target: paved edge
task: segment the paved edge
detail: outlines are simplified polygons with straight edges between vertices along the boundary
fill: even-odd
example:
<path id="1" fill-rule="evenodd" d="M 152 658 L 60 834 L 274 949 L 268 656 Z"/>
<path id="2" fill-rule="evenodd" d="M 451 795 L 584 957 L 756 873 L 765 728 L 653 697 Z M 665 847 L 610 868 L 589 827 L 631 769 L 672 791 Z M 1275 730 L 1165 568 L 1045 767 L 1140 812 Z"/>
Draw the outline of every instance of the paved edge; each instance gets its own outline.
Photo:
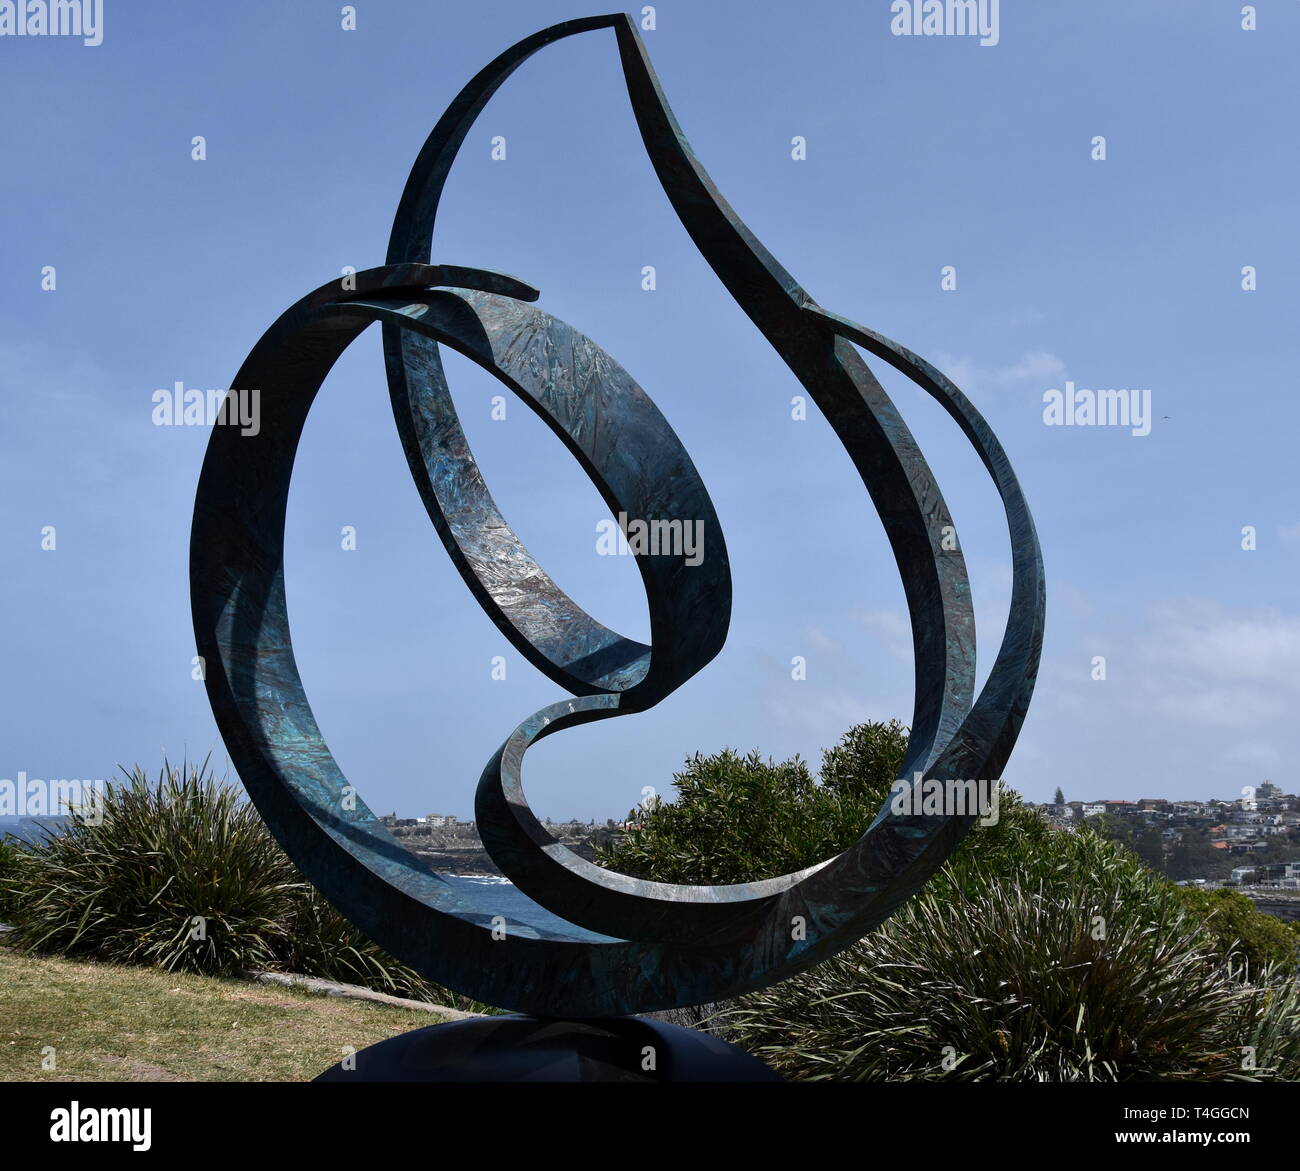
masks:
<path id="1" fill-rule="evenodd" d="M 475 1019 L 486 1015 L 458 1010 L 450 1007 L 386 994 L 360 986 L 334 982 L 320 978 L 297 974 L 265 971 L 250 971 L 245 973 L 245 978 L 254 982 L 289 987 L 295 987 L 326 995 L 375 1002 L 390 1006 L 435 1014 L 449 1021 Z"/>

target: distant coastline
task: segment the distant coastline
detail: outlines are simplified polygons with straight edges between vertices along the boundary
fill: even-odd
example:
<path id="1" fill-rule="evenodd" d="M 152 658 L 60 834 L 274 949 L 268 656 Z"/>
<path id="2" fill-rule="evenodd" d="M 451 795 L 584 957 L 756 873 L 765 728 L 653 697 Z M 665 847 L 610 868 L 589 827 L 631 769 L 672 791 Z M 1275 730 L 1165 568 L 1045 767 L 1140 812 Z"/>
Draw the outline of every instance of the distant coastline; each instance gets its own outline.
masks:
<path id="1" fill-rule="evenodd" d="M 443 824 L 410 823 L 391 826 L 391 831 L 407 849 L 429 862 L 433 869 L 450 875 L 484 877 L 503 876 L 485 849 L 473 822 L 456 822 Z M 548 823 L 546 827 L 561 844 L 588 861 L 595 861 L 596 850 L 622 836 L 623 826 L 611 821 L 601 824 L 573 821 Z"/>

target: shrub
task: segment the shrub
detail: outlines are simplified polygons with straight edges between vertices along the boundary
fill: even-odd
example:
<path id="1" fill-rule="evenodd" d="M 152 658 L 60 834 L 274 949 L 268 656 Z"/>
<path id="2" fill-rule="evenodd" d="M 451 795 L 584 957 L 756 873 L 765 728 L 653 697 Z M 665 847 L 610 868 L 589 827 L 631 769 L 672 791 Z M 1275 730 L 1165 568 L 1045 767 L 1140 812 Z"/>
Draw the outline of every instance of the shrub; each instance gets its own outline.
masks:
<path id="1" fill-rule="evenodd" d="M 647 880 L 689 884 L 748 882 L 790 873 L 821 862 L 848 848 L 869 828 L 898 775 L 908 742 L 907 729 L 897 721 L 860 724 L 849 730 L 834 747 L 823 752 L 819 780 L 799 757 L 778 764 L 754 751 L 743 757 L 729 748 L 713 755 L 695 754 L 674 777 L 677 798 L 628 813 L 633 827 L 622 839 L 597 850 L 597 860 L 603 866 Z M 1002 790 L 996 823 L 973 828 L 954 855 L 949 868 L 959 877 L 991 869 L 1008 873 L 1022 865 L 1026 854 L 1049 860 L 1056 830 L 1010 790 Z"/>
<path id="2" fill-rule="evenodd" d="M 1124 1080 L 1300 1077 L 1300 1008 L 1293 985 L 1266 990 L 1240 981 L 1214 955 L 1212 943 L 1180 909 L 1161 878 L 1144 873 L 1136 859 L 1086 832 L 1059 835 L 1057 865 L 1031 865 L 1025 881 L 990 873 L 958 883 L 951 874 L 940 876 L 874 933 L 826 963 L 783 983 L 743 998 L 723 1013 L 729 1036 L 794 1080 Z M 1256 1046 L 1255 1070 L 1242 1069 L 1245 1046 Z"/>
<path id="3" fill-rule="evenodd" d="M 0 923 L 9 924 L 12 920 L 15 910 L 13 897 L 9 892 L 9 885 L 16 879 L 18 870 L 23 858 L 22 848 L 16 839 L 0 836 Z"/>
<path id="4" fill-rule="evenodd" d="M 628 813 L 633 826 L 620 841 L 597 849 L 597 861 L 611 869 L 654 881 L 695 884 L 743 882 L 782 875 L 819 862 L 843 850 L 866 831 L 894 781 L 907 745 L 907 730 L 896 722 L 863 725 L 851 730 L 836 747 L 823 754 L 821 783 L 815 781 L 805 762 L 797 757 L 782 763 L 764 760 L 756 750 L 744 757 L 729 749 L 715 755 L 696 754 L 674 778 L 677 799 Z"/>
<path id="5" fill-rule="evenodd" d="M 174 769 L 165 764 L 155 781 L 138 768 L 105 791 L 102 823 L 72 820 L 65 832 L 22 848 L 6 847 L 0 853 L 0 915 L 15 927 L 11 940 L 34 950 L 220 975 L 256 969 L 282 969 L 358 984 L 380 991 L 445 1003 L 469 1003 L 420 976 L 375 945 L 309 885 L 278 845 L 257 812 L 237 790 L 215 779 L 205 764 Z"/>
<path id="6" fill-rule="evenodd" d="M 1223 959 L 1244 964 L 1247 972 L 1253 974 L 1272 967 L 1282 971 L 1295 972 L 1300 944 L 1300 923 L 1288 923 L 1260 911 L 1246 895 L 1223 888 L 1211 890 L 1186 887 L 1176 889 L 1178 899 L 1186 910 L 1199 921 L 1213 942 L 1217 954 Z"/>
<path id="7" fill-rule="evenodd" d="M 14 941 L 37 950 L 179 970 L 224 974 L 272 966 L 302 880 L 266 830 L 254 808 L 238 800 L 235 790 L 215 782 L 205 764 L 174 769 L 166 765 L 152 783 L 139 768 L 105 790 L 102 821 L 71 820 L 64 831 L 30 845 L 16 881 L 9 884 L 14 910 Z"/>
<path id="8" fill-rule="evenodd" d="M 1216 900 L 1209 920 L 1201 901 L 1149 870 L 1134 853 L 1090 830 L 1060 831 L 1004 789 L 995 825 L 974 827 L 936 877 L 877 930 L 831 960 L 779 984 L 718 1008 L 708 1026 L 747 1047 L 791 1079 L 1078 1080 L 1300 1078 L 1300 991 L 1275 964 L 1285 959 L 1288 928 L 1230 899 Z M 641 827 L 598 856 L 604 866 L 666 882 L 740 882 L 801 869 L 845 849 L 867 828 L 887 794 L 905 746 L 903 730 L 894 723 L 859 725 L 823 756 L 820 784 L 798 759 L 782 764 L 729 752 L 692 758 L 677 779 L 678 799 L 637 814 Z M 1242 1067 L 1251 1046 L 1256 1069 Z"/>

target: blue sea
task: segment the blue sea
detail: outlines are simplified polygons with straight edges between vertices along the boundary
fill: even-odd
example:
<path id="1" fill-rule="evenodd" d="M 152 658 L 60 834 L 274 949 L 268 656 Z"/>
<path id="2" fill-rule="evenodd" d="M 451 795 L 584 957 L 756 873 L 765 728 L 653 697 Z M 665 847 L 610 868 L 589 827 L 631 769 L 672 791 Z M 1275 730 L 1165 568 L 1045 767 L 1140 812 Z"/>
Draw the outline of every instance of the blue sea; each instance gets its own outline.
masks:
<path id="1" fill-rule="evenodd" d="M 484 888 L 491 888 L 491 914 L 499 914 L 509 919 L 548 934 L 560 934 L 569 938 L 592 942 L 609 941 L 613 938 L 574 926 L 546 909 L 518 889 L 509 879 L 499 875 L 459 875 L 443 873 L 439 876 L 473 903 L 483 904 Z"/>

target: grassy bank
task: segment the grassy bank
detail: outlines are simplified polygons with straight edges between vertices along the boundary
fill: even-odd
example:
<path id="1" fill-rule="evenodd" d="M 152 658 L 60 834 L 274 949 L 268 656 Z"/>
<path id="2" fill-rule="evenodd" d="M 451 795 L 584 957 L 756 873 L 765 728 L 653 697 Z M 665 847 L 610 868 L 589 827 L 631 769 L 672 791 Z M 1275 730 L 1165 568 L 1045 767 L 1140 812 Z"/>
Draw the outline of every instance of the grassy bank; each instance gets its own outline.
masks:
<path id="1" fill-rule="evenodd" d="M 4 988 L 4 1011 L 0 1023 L 0 1081 L 308 1081 L 344 1056 L 344 1047 L 360 1048 L 402 1032 L 439 1022 L 434 1014 L 209 976 L 38 956 L 0 945 L 0 987 Z M 47 1047 L 52 1047 L 55 1069 L 43 1069 Z"/>

